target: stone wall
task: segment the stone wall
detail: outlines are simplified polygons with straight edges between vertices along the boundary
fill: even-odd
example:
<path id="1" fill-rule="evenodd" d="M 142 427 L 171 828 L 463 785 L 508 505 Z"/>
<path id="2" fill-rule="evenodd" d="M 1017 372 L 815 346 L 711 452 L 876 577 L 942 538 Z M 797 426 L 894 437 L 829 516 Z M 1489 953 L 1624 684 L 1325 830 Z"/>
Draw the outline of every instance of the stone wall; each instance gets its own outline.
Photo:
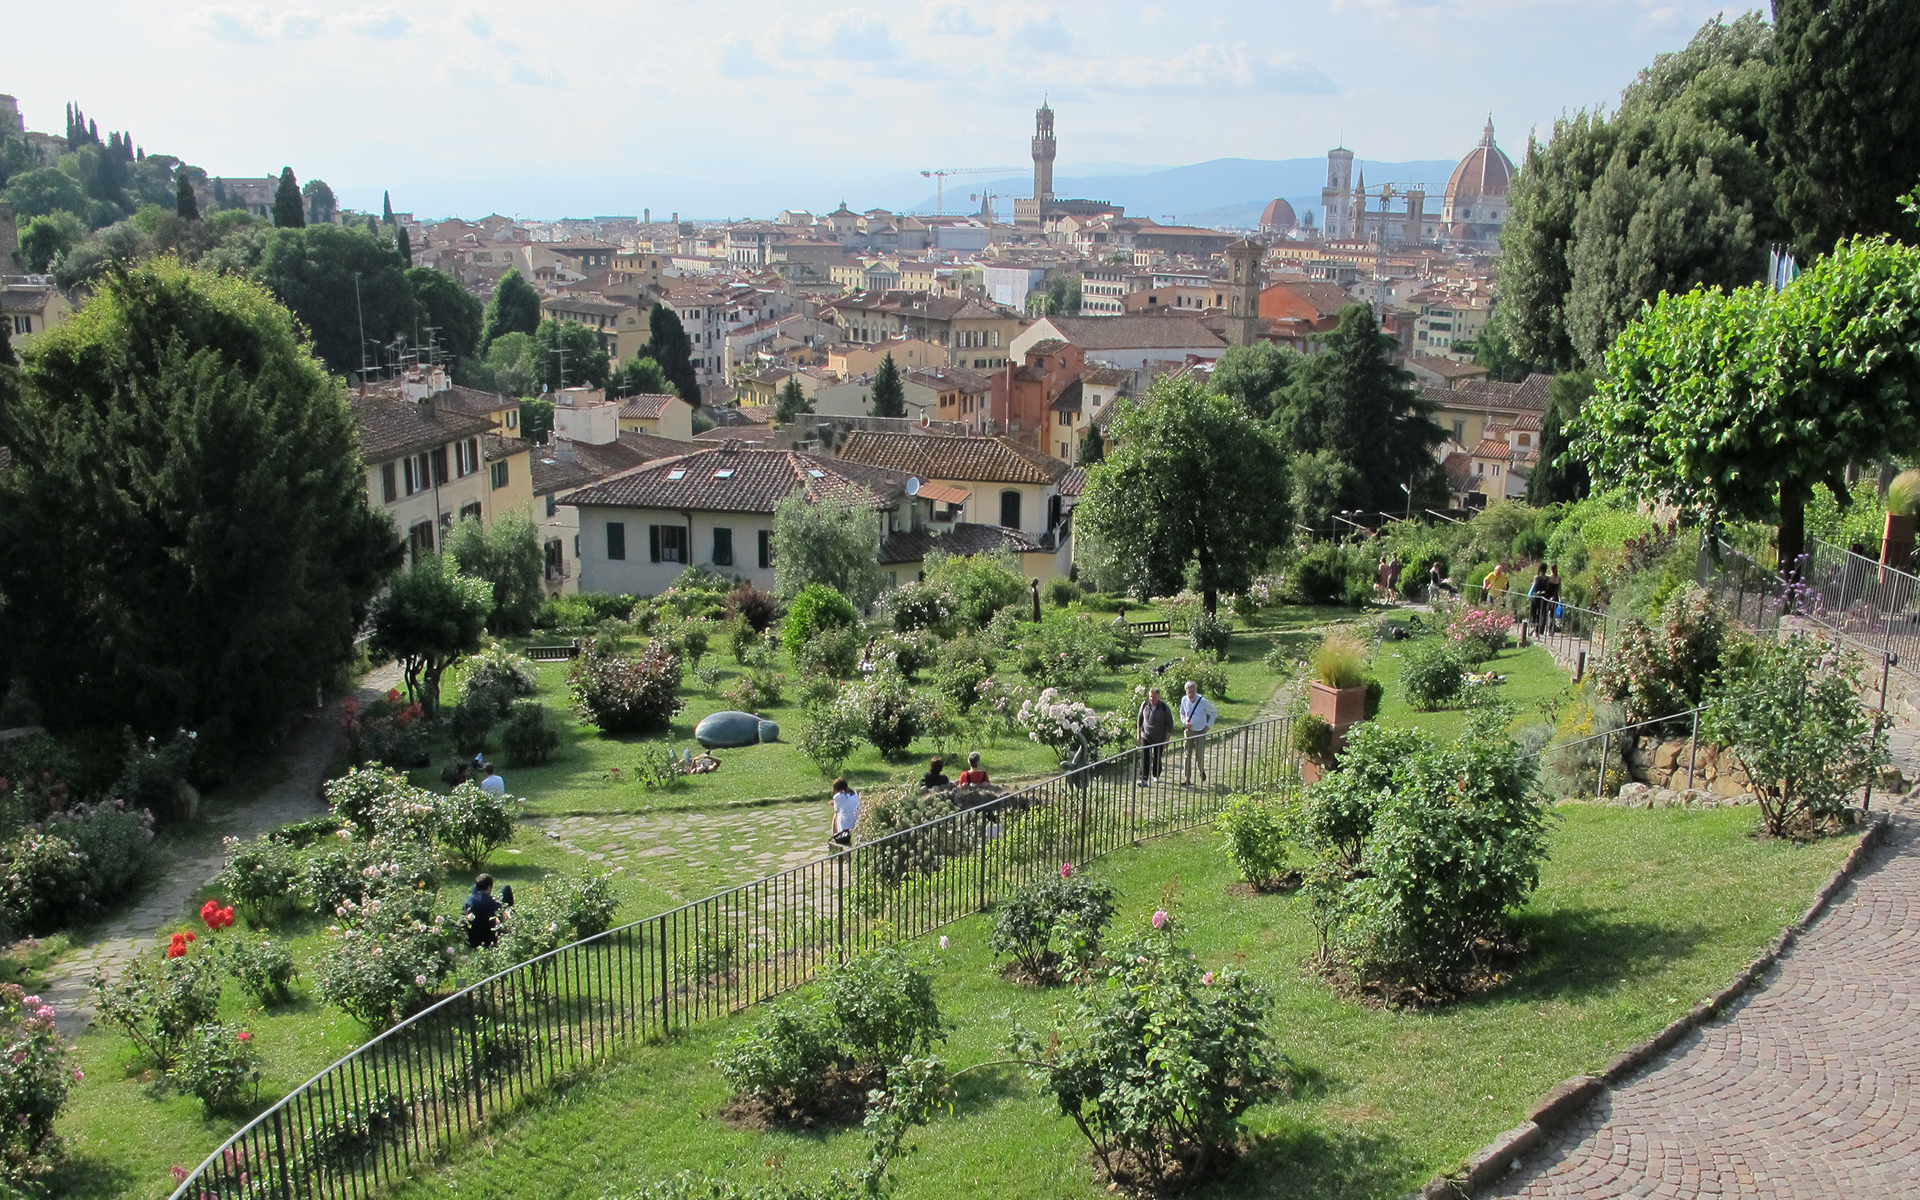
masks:
<path id="1" fill-rule="evenodd" d="M 1630 779 L 1660 789 L 1690 788 L 1727 798 L 1751 793 L 1750 781 L 1744 769 L 1729 750 L 1703 742 L 1691 751 L 1692 775 L 1689 779 L 1689 738 L 1640 737 L 1632 739 L 1624 755 Z"/>

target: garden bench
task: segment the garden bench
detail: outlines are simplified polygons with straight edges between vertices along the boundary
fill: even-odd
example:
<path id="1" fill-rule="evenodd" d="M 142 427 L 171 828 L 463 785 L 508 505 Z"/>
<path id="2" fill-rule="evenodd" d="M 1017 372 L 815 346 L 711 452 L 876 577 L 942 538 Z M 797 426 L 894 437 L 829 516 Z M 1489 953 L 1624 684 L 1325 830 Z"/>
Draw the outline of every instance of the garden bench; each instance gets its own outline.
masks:
<path id="1" fill-rule="evenodd" d="M 1171 633 L 1171 620 L 1152 620 L 1149 621 L 1130 622 L 1128 626 L 1144 638 L 1157 637 L 1169 637 Z"/>
<path id="2" fill-rule="evenodd" d="M 533 646 L 526 647 L 524 654 L 533 661 L 564 661 L 578 657 L 580 653 L 580 644 L 577 640 L 567 645 Z"/>

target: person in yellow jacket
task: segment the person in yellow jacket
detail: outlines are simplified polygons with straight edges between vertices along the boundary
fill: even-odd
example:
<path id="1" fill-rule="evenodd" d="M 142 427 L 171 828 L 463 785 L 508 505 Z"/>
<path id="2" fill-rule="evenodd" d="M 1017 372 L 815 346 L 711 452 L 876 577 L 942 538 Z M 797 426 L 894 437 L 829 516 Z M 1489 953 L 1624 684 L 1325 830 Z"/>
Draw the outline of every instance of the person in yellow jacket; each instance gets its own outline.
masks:
<path id="1" fill-rule="evenodd" d="M 1490 602 L 1503 597 L 1511 580 L 1502 563 L 1496 561 L 1494 567 L 1484 578 L 1482 586 L 1482 602 Z"/>

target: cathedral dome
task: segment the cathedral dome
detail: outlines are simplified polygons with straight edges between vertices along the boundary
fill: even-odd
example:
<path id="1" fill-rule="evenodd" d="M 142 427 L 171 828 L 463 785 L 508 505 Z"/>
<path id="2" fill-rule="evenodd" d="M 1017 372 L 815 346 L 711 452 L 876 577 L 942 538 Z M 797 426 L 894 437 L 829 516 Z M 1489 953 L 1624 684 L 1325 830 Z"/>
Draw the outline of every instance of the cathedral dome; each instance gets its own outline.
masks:
<path id="1" fill-rule="evenodd" d="M 1262 212 L 1258 224 L 1260 229 L 1284 232 L 1292 230 L 1298 223 L 1295 211 L 1285 198 L 1276 198 L 1269 203 Z"/>
<path id="2" fill-rule="evenodd" d="M 1511 162 L 1495 143 L 1492 123 L 1490 118 L 1484 128 L 1482 142 L 1458 164 L 1447 185 L 1445 199 L 1449 205 L 1472 202 L 1483 199 L 1505 199 L 1514 170 Z"/>

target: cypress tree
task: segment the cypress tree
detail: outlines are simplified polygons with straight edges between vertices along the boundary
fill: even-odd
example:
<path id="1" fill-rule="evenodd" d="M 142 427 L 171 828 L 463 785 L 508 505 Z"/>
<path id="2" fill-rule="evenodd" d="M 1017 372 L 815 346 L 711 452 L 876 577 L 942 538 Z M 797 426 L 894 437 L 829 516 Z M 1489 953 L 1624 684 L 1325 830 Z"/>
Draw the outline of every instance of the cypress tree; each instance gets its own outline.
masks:
<path id="1" fill-rule="evenodd" d="M 1804 259 L 1825 253 L 1847 236 L 1885 234 L 1910 243 L 1920 236 L 1899 200 L 1920 178 L 1920 28 L 1920 6 L 1909 0 L 1774 0 L 1773 70 L 1761 100 L 1780 207 L 1792 227 L 1797 251 Z"/>
<path id="2" fill-rule="evenodd" d="M 304 205 L 296 179 L 290 167 L 282 167 L 272 209 L 273 226 L 281 228 L 304 228 L 306 223 Z"/>
<path id="3" fill-rule="evenodd" d="M 701 395 L 696 373 L 691 360 L 692 343 L 677 315 L 663 304 L 655 302 L 649 316 L 650 336 L 648 354 L 658 362 L 683 399 L 696 406 L 701 404 Z"/>
<path id="4" fill-rule="evenodd" d="M 182 220 L 197 221 L 200 217 L 197 200 L 189 179 L 183 174 L 178 178 L 176 186 L 176 213 Z"/>
<path id="5" fill-rule="evenodd" d="M 405 267 L 412 267 L 413 261 L 409 236 L 406 227 L 403 225 L 398 227 L 398 232 L 396 241 L 398 253 Z"/>
<path id="6" fill-rule="evenodd" d="M 1586 464 L 1576 457 L 1569 456 L 1564 464 L 1560 461 L 1570 446 L 1566 428 L 1578 417 L 1585 402 L 1594 392 L 1594 379 L 1588 372 L 1568 372 L 1556 376 L 1550 386 L 1548 411 L 1543 419 L 1538 460 L 1528 480 L 1527 501 L 1537 506 L 1583 499 L 1589 494 L 1590 482 Z"/>
<path id="7" fill-rule="evenodd" d="M 792 422 L 799 416 L 812 411 L 812 403 L 805 395 L 797 377 L 790 376 L 777 395 L 775 415 L 775 423 L 782 425 Z"/>
<path id="8" fill-rule="evenodd" d="M 383 191 L 383 214 L 381 219 L 383 223 L 390 224 L 394 224 L 394 215 L 390 199 L 390 191 Z"/>
<path id="9" fill-rule="evenodd" d="M 902 381 L 892 355 L 888 353 L 875 371 L 872 388 L 873 416 L 887 418 L 903 418 L 907 415 Z"/>
<path id="10" fill-rule="evenodd" d="M 222 210 L 227 206 L 227 195 L 224 185 L 224 180 L 220 177 L 216 177 L 213 182 L 212 197 L 215 210 Z"/>

